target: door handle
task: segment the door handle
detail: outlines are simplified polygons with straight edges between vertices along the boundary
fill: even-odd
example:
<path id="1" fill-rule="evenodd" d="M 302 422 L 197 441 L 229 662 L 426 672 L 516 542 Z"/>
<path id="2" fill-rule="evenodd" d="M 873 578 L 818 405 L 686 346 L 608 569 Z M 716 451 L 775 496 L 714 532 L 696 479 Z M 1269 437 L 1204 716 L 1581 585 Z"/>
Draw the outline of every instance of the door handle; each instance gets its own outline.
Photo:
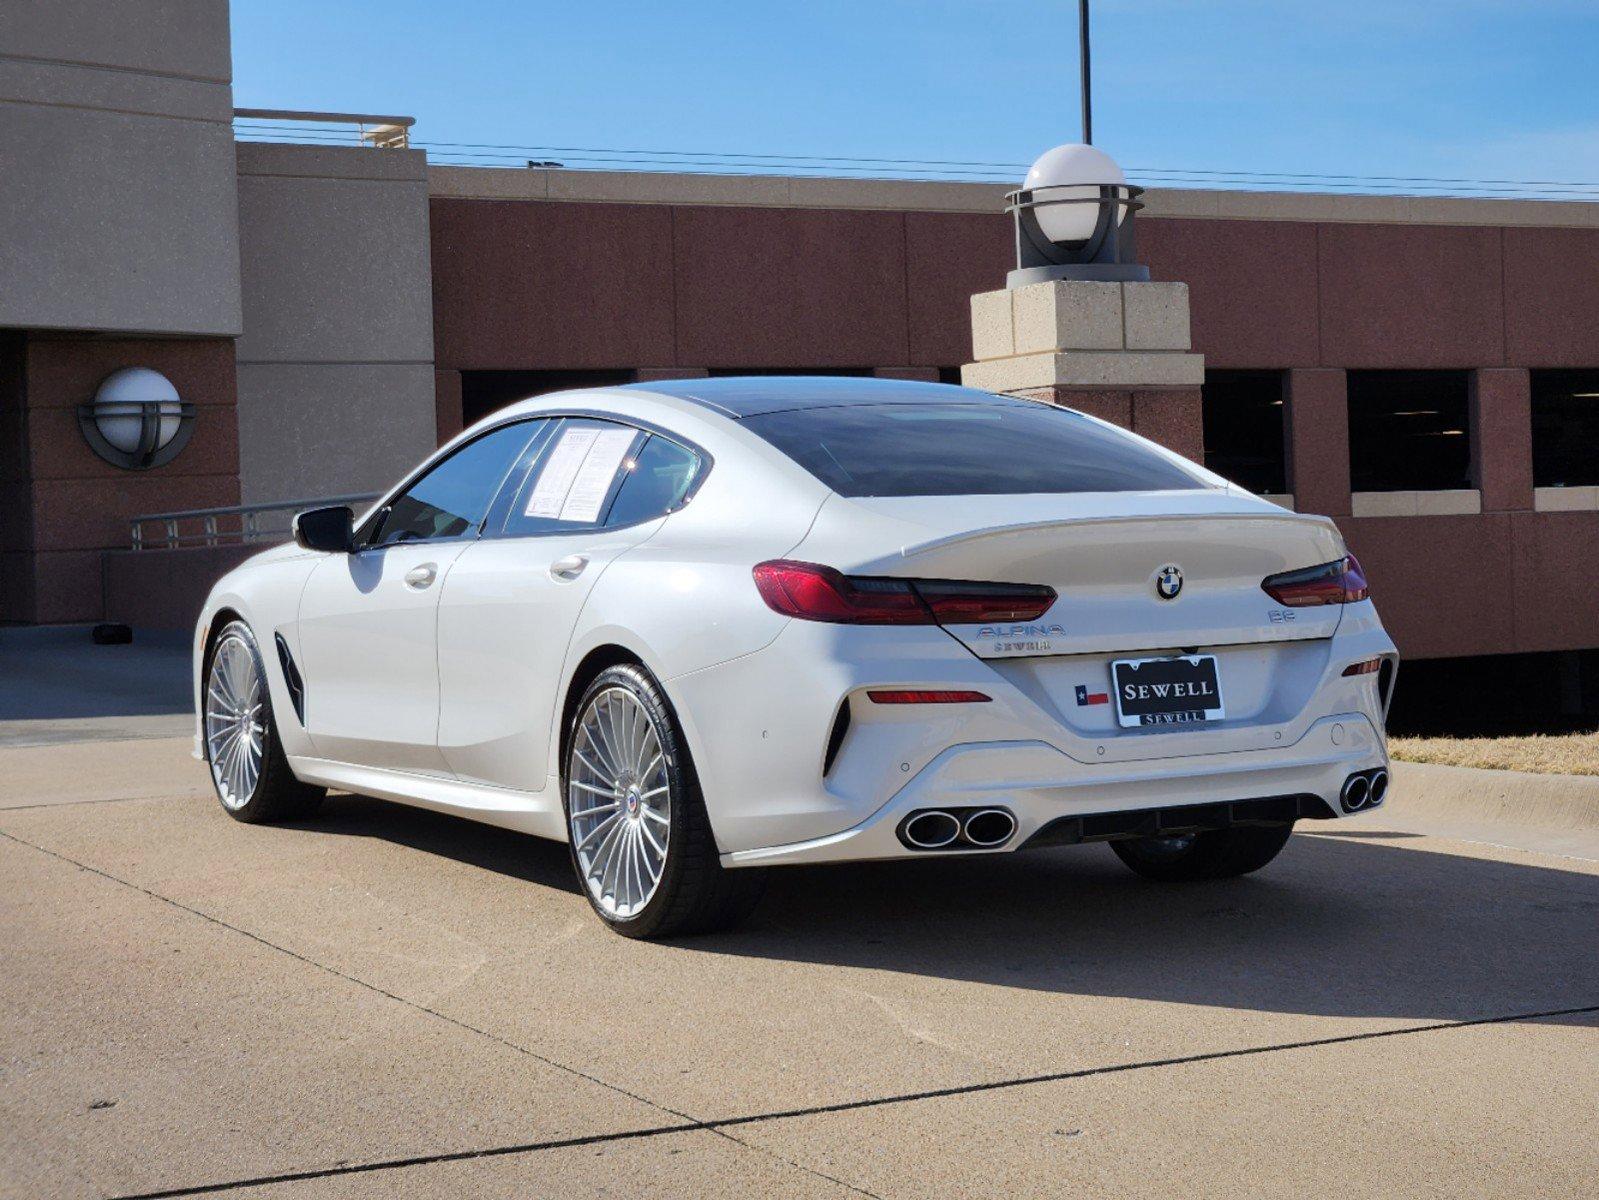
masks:
<path id="1" fill-rule="evenodd" d="M 427 563 L 416 566 L 405 574 L 404 579 L 406 585 L 416 590 L 424 590 L 434 582 L 437 572 L 437 566 L 433 563 Z"/>
<path id="2" fill-rule="evenodd" d="M 550 565 L 549 571 L 552 577 L 558 579 L 572 580 L 582 573 L 589 561 L 587 555 L 575 554 L 558 559 Z"/>

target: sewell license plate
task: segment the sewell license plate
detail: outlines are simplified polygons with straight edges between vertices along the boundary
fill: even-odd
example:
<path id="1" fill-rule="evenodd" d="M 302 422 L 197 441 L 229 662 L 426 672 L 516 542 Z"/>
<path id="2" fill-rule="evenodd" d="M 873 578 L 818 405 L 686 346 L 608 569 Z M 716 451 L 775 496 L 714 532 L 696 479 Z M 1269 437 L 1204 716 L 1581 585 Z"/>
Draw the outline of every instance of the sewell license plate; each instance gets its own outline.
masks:
<path id="1" fill-rule="evenodd" d="M 1215 657 L 1208 655 L 1113 661 L 1112 668 L 1119 723 L 1124 727 L 1187 724 L 1223 719 L 1224 712 Z"/>

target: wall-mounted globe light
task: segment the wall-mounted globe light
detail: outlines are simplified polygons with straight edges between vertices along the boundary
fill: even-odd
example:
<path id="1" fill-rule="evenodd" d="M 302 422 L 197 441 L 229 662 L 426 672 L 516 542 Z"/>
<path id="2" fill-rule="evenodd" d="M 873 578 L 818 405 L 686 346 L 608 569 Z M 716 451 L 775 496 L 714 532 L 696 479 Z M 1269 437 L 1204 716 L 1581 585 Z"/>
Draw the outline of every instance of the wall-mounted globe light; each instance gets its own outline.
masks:
<path id="1" fill-rule="evenodd" d="M 1045 152 L 1032 165 L 1021 188 L 1006 198 L 1015 223 L 1018 267 L 1007 279 L 1010 287 L 1056 279 L 1115 281 L 1148 281 L 1148 268 L 1134 263 L 1133 215 L 1141 206 L 1142 189 L 1128 185 L 1121 169 L 1106 153 L 1088 144 L 1065 144 Z"/>
<path id="2" fill-rule="evenodd" d="M 93 401 L 77 407 L 80 429 L 93 450 L 104 460 L 124 469 L 141 470 L 163 465 L 177 456 L 191 437 L 196 414 L 194 404 L 182 401 L 174 385 L 161 373 L 141 366 L 117 370 L 101 382 Z"/>

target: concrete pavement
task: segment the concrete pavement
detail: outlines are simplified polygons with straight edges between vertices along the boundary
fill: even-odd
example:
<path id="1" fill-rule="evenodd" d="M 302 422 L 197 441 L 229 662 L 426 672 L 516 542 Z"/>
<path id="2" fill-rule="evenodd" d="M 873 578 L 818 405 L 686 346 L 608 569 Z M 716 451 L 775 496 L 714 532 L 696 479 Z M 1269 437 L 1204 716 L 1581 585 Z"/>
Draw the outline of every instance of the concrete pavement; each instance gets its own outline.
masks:
<path id="1" fill-rule="evenodd" d="M 277 1196 L 731 1195 L 1304 1195 L 1308 1193 L 1571 1196 L 1587 1187 L 1599 1165 L 1599 832 L 1577 833 L 1568 854 L 1517 846 L 1512 825 L 1493 844 L 1417 830 L 1400 793 L 1385 813 L 1296 838 L 1274 866 L 1249 879 L 1177 889 L 1141 883 L 1099 846 L 974 861 L 784 871 L 745 931 L 670 945 L 635 945 L 602 930 L 572 886 L 564 848 L 418 810 L 341 796 L 303 827 L 245 828 L 220 811 L 184 739 L 0 749 L 0 1193 L 19 1197 L 178 1194 Z"/>
<path id="2" fill-rule="evenodd" d="M 193 687 L 190 677 L 190 633 L 139 629 L 130 644 L 101 646 L 92 643 L 90 625 L 0 628 L 0 746 L 54 745 L 87 740 L 117 740 L 175 736 L 192 727 Z"/>

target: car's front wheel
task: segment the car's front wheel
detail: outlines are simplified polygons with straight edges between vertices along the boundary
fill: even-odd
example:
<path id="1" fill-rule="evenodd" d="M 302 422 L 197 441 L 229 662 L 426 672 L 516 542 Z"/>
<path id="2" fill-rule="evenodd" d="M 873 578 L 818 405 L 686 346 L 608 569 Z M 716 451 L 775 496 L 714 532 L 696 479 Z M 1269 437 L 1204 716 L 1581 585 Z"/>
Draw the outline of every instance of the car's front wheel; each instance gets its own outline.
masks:
<path id="1" fill-rule="evenodd" d="M 1112 841 L 1112 848 L 1126 865 L 1141 876 L 1160 881 L 1194 881 L 1234 877 L 1260 869 L 1273 860 L 1286 844 L 1292 831 L 1292 825 L 1275 826 L 1245 826 L 1178 836 L 1145 838 Z"/>
<path id="2" fill-rule="evenodd" d="M 757 903 L 765 881 L 760 870 L 722 868 L 710 824 L 679 728 L 657 683 L 642 667 L 626 664 L 605 669 L 588 686 L 575 710 L 567 738 L 563 790 L 571 858 L 586 897 L 607 926 L 629 937 L 648 938 L 726 929 L 740 922 Z"/>
<path id="3" fill-rule="evenodd" d="M 280 745 L 264 665 L 254 634 L 247 623 L 236 619 L 223 628 L 212 642 L 206 662 L 203 719 L 206 756 L 217 795 L 228 815 L 244 823 L 261 823 L 309 816 L 321 803 L 326 790 L 297 781 Z"/>

